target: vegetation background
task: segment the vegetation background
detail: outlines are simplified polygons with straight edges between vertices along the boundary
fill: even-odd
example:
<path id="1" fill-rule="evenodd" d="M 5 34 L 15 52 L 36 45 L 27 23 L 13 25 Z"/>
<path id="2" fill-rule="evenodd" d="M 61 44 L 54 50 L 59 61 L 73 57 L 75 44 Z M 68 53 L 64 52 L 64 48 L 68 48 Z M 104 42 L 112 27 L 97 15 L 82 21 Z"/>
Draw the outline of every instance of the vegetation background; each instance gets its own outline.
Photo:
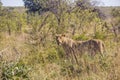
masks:
<path id="1" fill-rule="evenodd" d="M 88 0 L 77 0 L 71 3 L 71 1 L 67 0 L 24 0 L 25 7 L 3 7 L 0 1 L 0 80 L 120 80 L 120 54 L 120 7 L 103 7 L 93 6 L 97 2 L 92 2 L 92 3 Z M 79 62 L 78 66 L 72 59 L 68 61 L 65 57 L 65 53 L 62 47 L 57 45 L 55 38 L 55 34 L 62 34 L 66 32 L 66 35 L 75 40 L 100 39 L 104 41 L 105 45 L 106 52 L 104 57 L 97 55 L 93 58 L 85 54 L 82 56 L 77 56 Z"/>

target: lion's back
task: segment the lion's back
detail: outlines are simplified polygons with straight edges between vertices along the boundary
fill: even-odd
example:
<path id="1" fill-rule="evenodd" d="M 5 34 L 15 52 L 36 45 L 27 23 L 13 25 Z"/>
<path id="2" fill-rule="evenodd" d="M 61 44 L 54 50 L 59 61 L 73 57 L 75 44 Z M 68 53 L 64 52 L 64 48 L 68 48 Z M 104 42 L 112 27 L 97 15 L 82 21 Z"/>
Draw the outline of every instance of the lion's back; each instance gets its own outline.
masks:
<path id="1" fill-rule="evenodd" d="M 77 41 L 75 45 L 74 46 L 76 47 L 73 47 L 74 49 L 75 50 L 79 53 L 86 53 L 86 52 L 91 54 L 102 53 L 103 53 L 104 45 L 103 41 L 96 39 L 90 39 L 92 40 L 82 41 Z"/>

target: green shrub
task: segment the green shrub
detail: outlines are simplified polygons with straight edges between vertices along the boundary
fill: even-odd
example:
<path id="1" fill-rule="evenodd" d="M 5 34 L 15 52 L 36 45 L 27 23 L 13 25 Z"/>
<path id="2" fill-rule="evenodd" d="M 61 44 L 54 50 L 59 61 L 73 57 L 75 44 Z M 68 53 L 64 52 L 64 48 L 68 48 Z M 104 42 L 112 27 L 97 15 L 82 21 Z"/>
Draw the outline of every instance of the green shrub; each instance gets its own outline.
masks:
<path id="1" fill-rule="evenodd" d="M 11 62 L 9 63 L 3 62 L 1 66 L 2 74 L 1 79 L 4 80 L 19 80 L 23 79 L 21 80 L 28 79 L 29 79 L 28 74 L 30 69 L 21 61 L 17 62 Z"/>
<path id="2" fill-rule="evenodd" d="M 73 36 L 73 39 L 78 40 L 88 40 L 89 38 L 84 34 L 80 34 L 82 35 L 77 35 Z"/>
<path id="3" fill-rule="evenodd" d="M 100 32 L 96 32 L 93 38 L 98 39 L 104 40 L 106 38 L 105 34 Z"/>
<path id="4" fill-rule="evenodd" d="M 62 47 L 57 47 L 57 53 L 59 57 L 60 58 L 64 58 L 65 54 L 65 53 Z"/>
<path id="5" fill-rule="evenodd" d="M 55 48 L 51 48 L 47 50 L 46 53 L 47 57 L 46 58 L 47 62 L 55 62 L 57 59 L 57 52 Z"/>

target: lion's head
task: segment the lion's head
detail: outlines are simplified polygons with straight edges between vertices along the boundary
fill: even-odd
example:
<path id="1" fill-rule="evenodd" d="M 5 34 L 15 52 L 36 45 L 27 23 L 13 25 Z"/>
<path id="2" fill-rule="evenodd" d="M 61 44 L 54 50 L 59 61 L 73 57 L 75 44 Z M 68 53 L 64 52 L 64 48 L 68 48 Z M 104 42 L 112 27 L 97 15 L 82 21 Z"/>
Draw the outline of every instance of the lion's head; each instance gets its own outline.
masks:
<path id="1" fill-rule="evenodd" d="M 56 37 L 57 44 L 60 45 L 64 42 L 65 38 L 66 38 L 64 34 L 57 34 Z"/>

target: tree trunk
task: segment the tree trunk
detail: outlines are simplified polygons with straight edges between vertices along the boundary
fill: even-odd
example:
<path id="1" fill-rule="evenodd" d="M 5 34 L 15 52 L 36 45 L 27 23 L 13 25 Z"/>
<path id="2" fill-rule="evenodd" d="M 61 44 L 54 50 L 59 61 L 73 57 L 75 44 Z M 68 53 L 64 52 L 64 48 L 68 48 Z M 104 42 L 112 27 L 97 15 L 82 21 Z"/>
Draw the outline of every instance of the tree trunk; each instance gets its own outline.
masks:
<path id="1" fill-rule="evenodd" d="M 10 26 L 6 26 L 8 27 L 8 31 L 9 37 L 11 35 L 11 31 Z"/>

